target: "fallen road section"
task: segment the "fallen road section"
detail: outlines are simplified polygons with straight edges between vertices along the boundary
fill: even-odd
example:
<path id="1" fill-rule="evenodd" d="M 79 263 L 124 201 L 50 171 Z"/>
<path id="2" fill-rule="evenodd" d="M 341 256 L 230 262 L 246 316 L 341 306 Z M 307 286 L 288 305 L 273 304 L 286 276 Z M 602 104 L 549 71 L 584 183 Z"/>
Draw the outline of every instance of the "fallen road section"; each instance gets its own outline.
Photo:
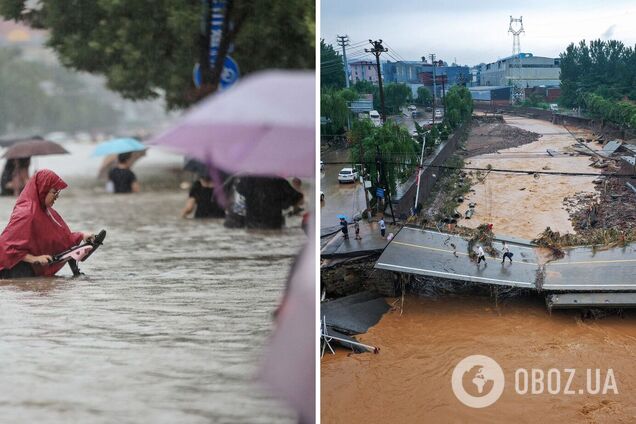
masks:
<path id="1" fill-rule="evenodd" d="M 375 268 L 408 274 L 413 274 L 483 284 L 536 289 L 545 292 L 636 292 L 636 244 L 604 250 L 595 249 L 590 247 L 579 247 L 566 250 L 563 258 L 545 263 L 541 263 L 539 249 L 525 243 L 509 241 L 508 246 L 513 255 L 513 263 L 506 262 L 502 265 L 501 258 L 487 257 L 486 263 L 479 266 L 468 258 L 468 241 L 460 236 L 416 228 L 404 227 L 388 245 L 376 263 Z M 503 242 L 495 241 L 492 246 L 501 251 Z"/>
<path id="2" fill-rule="evenodd" d="M 486 266 L 482 263 L 479 267 L 468 258 L 468 241 L 460 236 L 408 227 L 403 227 L 385 249 L 376 264 L 375 268 L 410 274 L 415 274 L 461 281 L 467 281 L 476 283 L 528 288 L 535 288 L 536 273 L 539 268 L 538 261 L 535 251 L 532 247 L 515 243 L 509 243 L 509 247 L 513 255 L 513 264 L 506 263 L 501 266 L 501 258 L 487 257 Z M 492 245 L 499 250 L 502 246 L 502 242 L 496 242 Z"/>

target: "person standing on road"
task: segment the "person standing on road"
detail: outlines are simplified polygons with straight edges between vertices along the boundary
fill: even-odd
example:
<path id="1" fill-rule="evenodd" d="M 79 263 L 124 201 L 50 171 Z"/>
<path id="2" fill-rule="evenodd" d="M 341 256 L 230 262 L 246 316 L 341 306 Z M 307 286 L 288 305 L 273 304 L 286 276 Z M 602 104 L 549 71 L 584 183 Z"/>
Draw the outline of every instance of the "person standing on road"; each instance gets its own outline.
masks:
<path id="1" fill-rule="evenodd" d="M 358 220 L 355 220 L 354 223 L 355 236 L 355 240 L 361 240 L 360 234 L 360 228 Z"/>
<path id="2" fill-rule="evenodd" d="M 386 225 L 384 220 L 383 217 L 378 221 L 379 225 L 380 231 L 382 238 L 384 238 L 386 233 Z"/>
<path id="3" fill-rule="evenodd" d="M 503 255 L 502 262 L 500 263 L 504 264 L 506 258 L 507 258 L 511 261 L 509 262 L 512 263 L 512 259 L 513 253 L 510 252 L 507 242 L 503 242 L 503 249 L 502 247 Z"/>
<path id="4" fill-rule="evenodd" d="M 483 260 L 484 263 L 486 267 L 487 266 L 485 254 L 482 246 L 478 246 L 477 254 L 478 256 L 478 260 L 477 265 L 479 266 L 482 260 Z"/>
<path id="5" fill-rule="evenodd" d="M 348 232 L 348 224 L 345 218 L 341 217 L 340 220 L 341 231 L 342 231 L 345 241 L 349 239 Z"/>

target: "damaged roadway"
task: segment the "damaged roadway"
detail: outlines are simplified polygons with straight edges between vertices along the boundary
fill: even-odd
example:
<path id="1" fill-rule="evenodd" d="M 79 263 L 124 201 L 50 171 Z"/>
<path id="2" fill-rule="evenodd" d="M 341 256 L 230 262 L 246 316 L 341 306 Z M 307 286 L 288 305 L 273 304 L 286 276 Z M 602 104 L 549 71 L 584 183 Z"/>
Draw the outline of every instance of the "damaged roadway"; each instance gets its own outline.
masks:
<path id="1" fill-rule="evenodd" d="M 636 292 L 636 281 L 633 277 L 636 273 L 636 244 L 601 251 L 588 247 L 581 247 L 566 250 L 564 258 L 547 261 L 541 249 L 520 243 L 508 242 L 510 251 L 514 253 L 512 264 L 501 264 L 501 258 L 487 257 L 487 265 L 482 264 L 478 266 L 468 258 L 468 242 L 461 237 L 418 228 L 404 227 L 389 244 L 377 262 L 374 268 L 409 274 L 414 274 L 484 284 L 535 289 L 545 291 L 587 292 L 594 291 Z M 496 249 L 501 250 L 501 239 L 492 244 Z"/>

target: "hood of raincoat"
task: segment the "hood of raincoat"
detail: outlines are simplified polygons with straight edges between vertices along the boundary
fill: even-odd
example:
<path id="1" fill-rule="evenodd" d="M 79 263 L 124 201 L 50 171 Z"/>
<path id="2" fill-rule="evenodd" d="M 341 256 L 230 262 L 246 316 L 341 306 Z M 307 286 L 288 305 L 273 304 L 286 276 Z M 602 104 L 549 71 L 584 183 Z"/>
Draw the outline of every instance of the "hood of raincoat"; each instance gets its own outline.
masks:
<path id="1" fill-rule="evenodd" d="M 47 194 L 51 189 L 62 190 L 68 185 L 56 174 L 52 171 L 44 169 L 37 172 L 31 177 L 18 199 L 14 208 L 8 224 L 0 236 L 0 269 L 9 269 L 20 263 L 27 253 L 35 256 L 44 255 L 54 255 L 80 243 L 82 239 L 82 233 L 72 233 L 67 225 L 58 213 L 51 207 L 46 208 L 45 199 Z M 53 276 L 64 264 L 57 264 L 49 266 L 33 265 L 36 275 Z"/>

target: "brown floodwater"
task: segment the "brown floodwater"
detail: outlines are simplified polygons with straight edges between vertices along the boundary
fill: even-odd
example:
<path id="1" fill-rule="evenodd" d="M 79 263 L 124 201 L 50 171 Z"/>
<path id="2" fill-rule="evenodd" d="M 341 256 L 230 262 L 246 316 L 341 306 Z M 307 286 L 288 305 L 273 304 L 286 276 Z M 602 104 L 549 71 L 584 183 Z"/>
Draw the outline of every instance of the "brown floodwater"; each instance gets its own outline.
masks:
<path id="1" fill-rule="evenodd" d="M 336 355 L 326 354 L 321 361 L 321 417 L 323 423 L 363 422 L 368 423 L 489 423 L 496 422 L 541 423 L 630 423 L 636 421 L 636 312 L 627 312 L 622 317 L 613 315 L 598 319 L 583 319 L 577 311 L 554 311 L 550 316 L 541 297 L 526 296 L 508 299 L 497 304 L 488 296 L 447 296 L 435 298 L 410 295 L 405 300 L 403 316 L 397 311 L 389 312 L 365 334 L 358 336 L 361 342 L 381 347 L 380 354 L 350 354 L 347 350 L 339 349 Z M 456 364 L 465 357 L 476 354 L 486 355 L 498 362 L 504 371 L 505 383 L 503 394 L 495 404 L 481 409 L 469 408 L 458 401 L 451 388 L 451 375 Z M 576 394 L 564 394 L 565 383 L 569 375 L 562 371 L 561 392 L 519 395 L 515 389 L 515 373 L 518 368 L 544 370 L 574 368 L 576 372 L 571 385 Z M 586 371 L 600 367 L 602 387 L 611 367 L 615 378 L 618 394 L 609 389 L 605 395 L 578 394 L 578 389 L 586 386 Z"/>

